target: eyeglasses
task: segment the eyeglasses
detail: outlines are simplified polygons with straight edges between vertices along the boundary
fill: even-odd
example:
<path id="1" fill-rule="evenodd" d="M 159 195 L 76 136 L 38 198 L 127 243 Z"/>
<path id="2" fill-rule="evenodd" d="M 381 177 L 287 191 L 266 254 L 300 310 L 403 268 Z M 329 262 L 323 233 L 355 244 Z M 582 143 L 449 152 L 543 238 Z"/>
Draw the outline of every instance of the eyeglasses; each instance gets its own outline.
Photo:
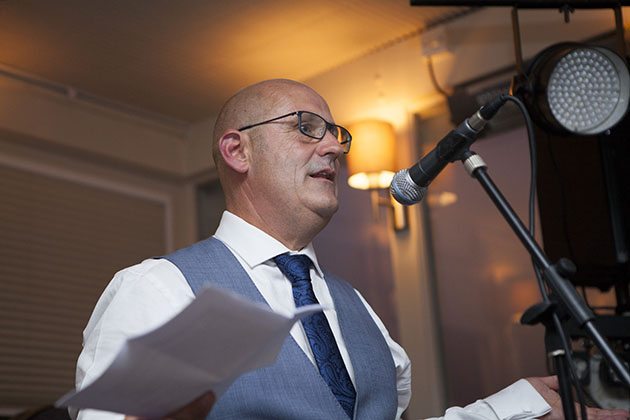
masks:
<path id="1" fill-rule="evenodd" d="M 343 148 L 345 154 L 349 153 L 352 137 L 348 130 L 341 126 L 327 122 L 324 118 L 314 113 L 307 111 L 295 111 L 290 113 L 261 122 L 239 128 L 238 130 L 241 131 L 272 122 L 293 115 L 297 115 L 298 119 L 298 128 L 301 133 L 311 138 L 319 140 L 322 140 L 328 130 L 337 140 Z"/>

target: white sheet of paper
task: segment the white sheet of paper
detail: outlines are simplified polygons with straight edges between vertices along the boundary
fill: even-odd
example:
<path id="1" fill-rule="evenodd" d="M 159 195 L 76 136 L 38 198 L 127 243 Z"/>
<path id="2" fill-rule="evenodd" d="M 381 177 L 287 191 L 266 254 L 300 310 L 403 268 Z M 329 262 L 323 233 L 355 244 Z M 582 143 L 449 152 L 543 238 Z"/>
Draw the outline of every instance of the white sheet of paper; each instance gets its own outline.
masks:
<path id="1" fill-rule="evenodd" d="M 274 312 L 268 307 L 215 287 L 209 287 L 202 291 L 192 303 L 172 319 L 160 327 L 147 333 L 127 340 L 107 370 L 99 377 L 79 391 L 69 393 L 57 401 L 56 405 L 106 410 L 148 418 L 159 418 L 181 407 L 211 389 L 218 399 L 242 373 L 273 364 L 294 322 L 303 317 L 322 310 L 321 305 L 310 305 L 298 308 L 292 318 Z"/>

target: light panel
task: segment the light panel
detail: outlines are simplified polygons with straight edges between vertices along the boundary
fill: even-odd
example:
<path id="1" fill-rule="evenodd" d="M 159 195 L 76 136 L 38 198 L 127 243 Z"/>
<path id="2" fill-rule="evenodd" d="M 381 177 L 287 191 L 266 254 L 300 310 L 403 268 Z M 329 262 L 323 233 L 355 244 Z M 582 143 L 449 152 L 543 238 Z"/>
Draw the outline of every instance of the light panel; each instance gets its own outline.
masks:
<path id="1" fill-rule="evenodd" d="M 597 47 L 574 49 L 560 59 L 551 74 L 547 88 L 547 99 L 551 112 L 560 125 L 572 132 L 582 134 L 594 134 L 605 131 L 616 124 L 623 116 L 628 105 L 628 71 L 621 59 L 609 50 Z"/>
<path id="2" fill-rule="evenodd" d="M 630 95 L 630 77 L 627 64 L 618 54 L 606 48 L 573 43 L 562 43 L 548 47 L 537 55 L 527 69 L 521 93 L 534 117 L 552 131 L 558 134 L 596 135 L 606 132 L 616 125 L 627 113 Z"/>

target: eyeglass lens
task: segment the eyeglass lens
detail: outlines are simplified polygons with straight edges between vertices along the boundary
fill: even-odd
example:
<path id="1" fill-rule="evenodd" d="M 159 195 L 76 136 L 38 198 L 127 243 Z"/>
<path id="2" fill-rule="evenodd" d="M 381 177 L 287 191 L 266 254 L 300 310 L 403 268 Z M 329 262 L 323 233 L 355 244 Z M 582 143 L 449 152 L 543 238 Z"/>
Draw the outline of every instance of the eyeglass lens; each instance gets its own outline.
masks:
<path id="1" fill-rule="evenodd" d="M 344 147 L 345 149 L 349 149 L 350 143 L 349 141 L 351 137 L 349 132 L 345 128 L 335 125 L 329 123 L 319 115 L 307 111 L 303 111 L 299 114 L 300 118 L 300 126 L 299 128 L 302 133 L 310 137 L 318 139 L 323 138 L 327 129 L 331 132 Z"/>

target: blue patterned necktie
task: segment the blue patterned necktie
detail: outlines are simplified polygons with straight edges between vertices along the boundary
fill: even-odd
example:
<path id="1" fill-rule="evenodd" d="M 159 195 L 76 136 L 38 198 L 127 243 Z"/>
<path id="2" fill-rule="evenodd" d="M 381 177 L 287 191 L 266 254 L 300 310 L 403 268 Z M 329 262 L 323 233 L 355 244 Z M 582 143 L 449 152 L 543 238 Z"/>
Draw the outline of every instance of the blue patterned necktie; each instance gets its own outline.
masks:
<path id="1" fill-rule="evenodd" d="M 356 393 L 342 358 L 329 324 L 323 312 L 319 312 L 306 317 L 301 320 L 312 350 L 320 373 L 342 407 L 352 420 Z M 318 303 L 313 291 L 309 271 L 311 260 L 307 255 L 297 255 L 281 254 L 274 258 L 275 263 L 291 282 L 294 299 L 296 307 Z"/>

